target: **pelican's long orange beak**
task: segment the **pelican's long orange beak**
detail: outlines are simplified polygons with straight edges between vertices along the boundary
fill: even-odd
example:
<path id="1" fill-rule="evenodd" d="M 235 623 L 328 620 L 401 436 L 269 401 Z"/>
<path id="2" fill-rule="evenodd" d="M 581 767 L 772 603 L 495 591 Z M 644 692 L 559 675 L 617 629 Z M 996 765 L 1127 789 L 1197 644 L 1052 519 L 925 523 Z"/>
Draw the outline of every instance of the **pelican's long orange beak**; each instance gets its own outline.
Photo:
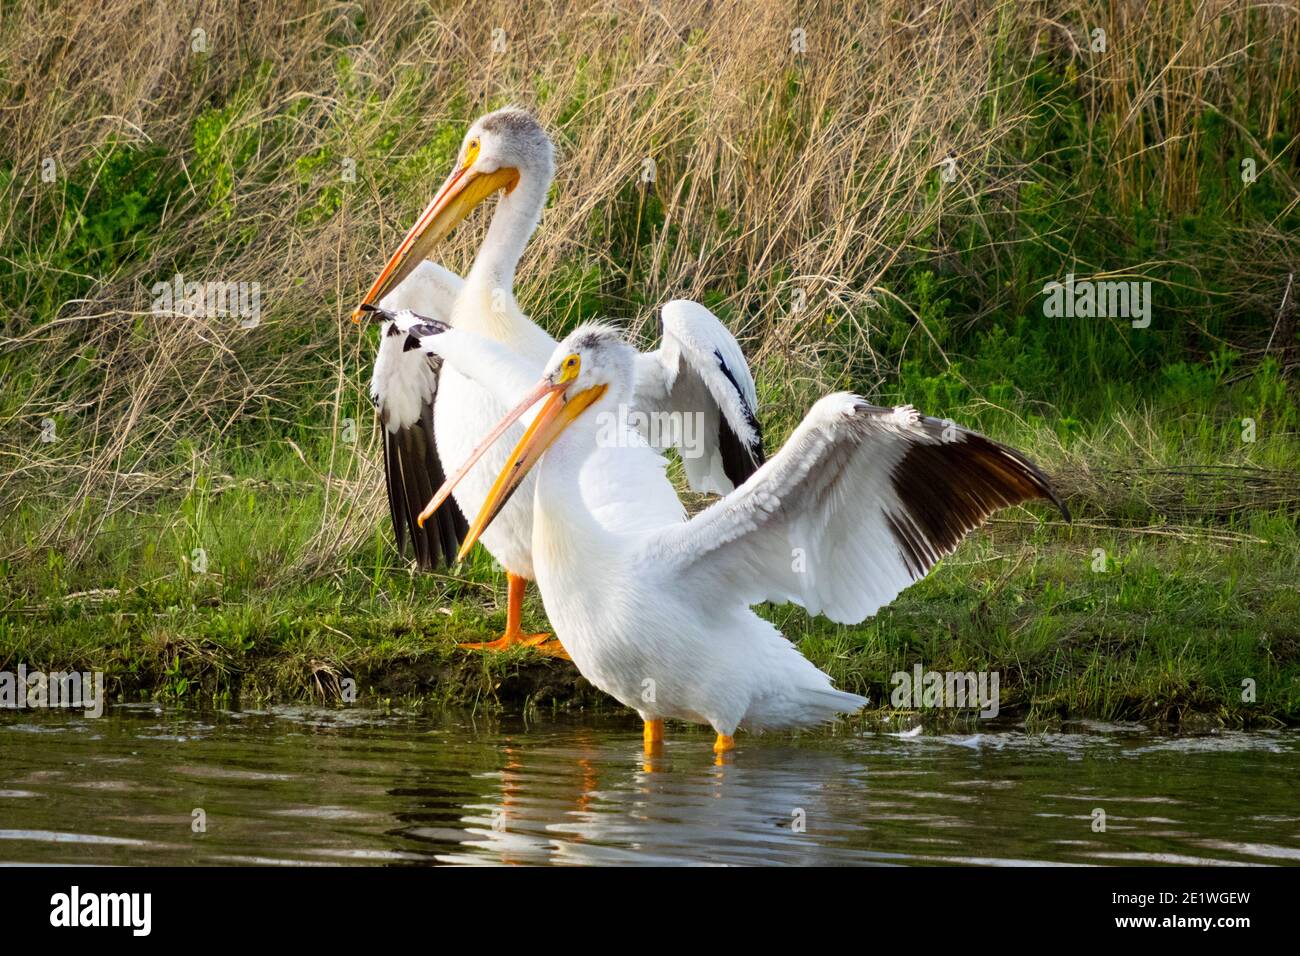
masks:
<path id="1" fill-rule="evenodd" d="M 512 190 L 519 181 L 519 171 L 512 167 L 503 167 L 488 173 L 477 171 L 473 165 L 476 153 L 451 176 L 421 214 L 352 314 L 353 323 L 360 323 L 365 306 L 376 304 L 414 270 L 421 260 L 482 202 L 499 189 Z"/>
<path id="2" fill-rule="evenodd" d="M 526 395 L 522 401 L 518 404 L 499 421 L 482 441 L 473 449 L 465 462 L 457 471 L 447 478 L 424 509 L 417 518 L 418 525 L 422 527 L 427 519 L 442 505 L 454 489 L 488 449 L 493 445 L 508 428 L 539 401 L 546 396 L 564 388 L 563 384 L 554 384 L 548 379 L 544 379 Z"/>
<path id="3" fill-rule="evenodd" d="M 457 560 L 461 560 L 513 494 L 529 471 L 566 427 L 605 393 L 607 385 L 592 386 L 572 396 L 565 395 L 580 369 L 578 355 L 572 355 L 563 365 L 557 382 L 546 376 L 510 411 L 499 421 L 458 470 L 446 480 L 417 519 L 420 526 L 436 511 L 475 464 L 509 427 L 540 401 L 546 399 L 544 404 L 514 449 L 506 466 L 495 481 L 459 552 Z"/>
<path id="4" fill-rule="evenodd" d="M 605 393 L 607 385 L 592 386 L 570 397 L 565 394 L 566 385 L 550 386 L 551 394 L 513 451 L 508 462 L 496 479 L 457 556 L 458 561 L 463 559 L 481 534 L 505 505 L 531 469 L 565 429 L 584 411 Z"/>

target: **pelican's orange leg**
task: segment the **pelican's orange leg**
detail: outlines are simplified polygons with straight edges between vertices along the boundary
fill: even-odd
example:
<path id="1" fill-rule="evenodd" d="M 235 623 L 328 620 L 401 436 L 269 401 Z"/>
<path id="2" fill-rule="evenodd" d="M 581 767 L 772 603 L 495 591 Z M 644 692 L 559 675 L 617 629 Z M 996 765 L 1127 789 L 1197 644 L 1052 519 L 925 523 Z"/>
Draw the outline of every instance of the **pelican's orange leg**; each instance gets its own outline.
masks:
<path id="1" fill-rule="evenodd" d="M 507 622 L 505 632 L 498 639 L 488 642 L 460 644 L 461 648 L 497 652 L 520 646 L 534 647 L 541 654 L 572 660 L 558 640 L 552 640 L 550 633 L 524 634 L 521 627 L 523 598 L 527 583 L 526 579 L 508 572 L 508 589 Z"/>
<path id="2" fill-rule="evenodd" d="M 662 719 L 645 721 L 643 735 L 644 753 L 648 756 L 657 754 L 662 748 L 664 737 L 664 723 Z"/>
<path id="3" fill-rule="evenodd" d="M 713 749 L 716 754 L 720 755 L 729 753 L 735 749 L 735 741 L 733 736 L 718 733 Z"/>

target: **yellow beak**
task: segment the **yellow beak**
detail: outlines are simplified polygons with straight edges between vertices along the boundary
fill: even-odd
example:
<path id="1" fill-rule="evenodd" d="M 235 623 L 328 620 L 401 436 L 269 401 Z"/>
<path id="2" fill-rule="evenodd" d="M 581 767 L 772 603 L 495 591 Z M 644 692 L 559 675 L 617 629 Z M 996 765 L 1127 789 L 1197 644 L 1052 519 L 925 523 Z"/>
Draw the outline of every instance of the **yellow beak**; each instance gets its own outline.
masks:
<path id="1" fill-rule="evenodd" d="M 594 386 L 566 399 L 563 385 L 550 387 L 554 390 L 513 451 L 509 460 L 495 481 L 457 556 L 458 562 L 463 559 L 481 534 L 505 505 L 531 469 L 565 429 L 584 411 L 605 393 L 607 385 Z"/>
<path id="2" fill-rule="evenodd" d="M 471 452 L 464 464 L 454 473 L 447 478 L 418 517 L 417 522 L 420 527 L 444 502 L 454 489 L 488 449 L 493 445 L 508 428 L 541 399 L 564 388 L 563 384 L 554 384 L 548 379 L 544 379 L 521 400 L 518 404 L 499 421 L 488 434 Z"/>
<path id="3" fill-rule="evenodd" d="M 607 385 L 596 385 L 567 398 L 565 394 L 570 382 L 553 383 L 548 377 L 541 382 L 493 428 L 486 438 L 473 451 L 464 465 L 444 483 L 418 518 L 420 526 L 446 499 L 458 483 L 493 443 L 531 407 L 545 397 L 545 403 L 512 452 L 506 465 L 493 484 L 461 547 L 456 560 L 462 560 L 482 533 L 508 501 L 531 469 L 564 430 L 584 411 L 605 393 Z"/>
<path id="4" fill-rule="evenodd" d="M 461 168 L 452 175 L 422 213 L 352 314 L 353 323 L 361 323 L 364 307 L 375 304 L 409 275 L 424 258 L 475 208 L 496 191 L 504 189 L 508 192 L 519 182 L 518 169 L 505 166 L 488 174 L 475 170 L 471 164 Z"/>

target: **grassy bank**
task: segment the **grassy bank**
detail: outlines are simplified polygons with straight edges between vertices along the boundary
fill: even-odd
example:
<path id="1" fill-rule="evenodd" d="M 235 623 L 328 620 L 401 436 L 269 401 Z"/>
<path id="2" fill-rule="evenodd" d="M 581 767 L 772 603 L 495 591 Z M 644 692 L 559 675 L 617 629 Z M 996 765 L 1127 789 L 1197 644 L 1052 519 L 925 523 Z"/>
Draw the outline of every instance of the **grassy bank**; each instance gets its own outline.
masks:
<path id="1" fill-rule="evenodd" d="M 1295 4 L 879 3 L 850 18 L 838 4 L 665 3 L 644 11 L 598 3 L 273 3 L 172 8 L 115 0 L 108 15 L 70 4 L 12 3 L 0 31 L 0 441 L 0 667 L 102 668 L 120 695 L 336 698 L 349 677 L 365 699 L 416 696 L 517 706 L 603 706 L 566 665 L 521 655 L 492 661 L 454 649 L 501 626 L 504 583 L 482 554 L 451 576 L 413 576 L 389 543 L 376 431 L 364 390 L 374 344 L 342 320 L 448 167 L 470 119 L 508 101 L 533 107 L 557 136 L 560 172 L 542 226 L 520 269 L 523 306 L 556 334 L 591 317 L 614 318 L 650 342 L 656 304 L 681 294 L 705 301 L 737 332 L 753 363 L 773 448 L 819 394 L 840 387 L 970 424 L 1031 453 L 1060 486 L 1078 520 L 1067 528 L 1037 508 L 1008 512 L 879 617 L 860 627 L 835 627 L 790 608 L 762 609 L 843 685 L 885 703 L 895 670 L 999 670 L 1004 712 L 1175 720 L 1193 713 L 1233 723 L 1300 722 L 1300 353 L 1293 277 L 1300 259 L 1300 9 Z M 1150 320 L 1045 316 L 1043 286 L 1067 277 L 1151 282 Z M 185 317 L 153 310 L 155 283 L 186 280 L 259 283 L 262 313 L 251 329 L 232 316 Z M 446 246 L 446 263 L 463 271 L 483 230 L 480 214 Z"/>
<path id="2" fill-rule="evenodd" d="M 1200 713 L 1237 725 L 1296 720 L 1300 712 L 1298 563 L 1295 539 L 1264 545 L 1259 539 L 1166 528 L 1124 532 L 1041 524 L 1026 514 L 1001 520 L 866 626 L 842 627 L 811 619 L 793 607 L 763 610 L 841 685 L 866 694 L 879 706 L 889 707 L 890 675 L 921 662 L 928 670 L 999 671 L 1003 712 L 1043 720 L 1066 716 L 1174 720 Z M 362 702 L 419 697 L 452 703 L 570 708 L 603 705 L 569 665 L 525 653 L 491 657 L 455 649 L 456 641 L 485 639 L 503 624 L 504 579 L 481 559 L 456 579 L 409 575 L 382 553 L 376 564 L 350 564 L 324 579 L 267 586 L 243 581 L 216 558 L 203 576 L 161 567 L 143 576 L 128 558 L 120 575 L 76 574 L 31 589 L 45 593 L 10 606 L 3 631 L 4 666 L 103 668 L 114 691 L 125 699 L 151 695 L 170 700 L 340 699 L 346 678 L 353 678 Z M 529 623 L 545 626 L 539 601 L 529 602 Z M 1256 700 L 1243 700 L 1243 679 L 1257 684 Z M 1097 547 L 1107 551 L 1107 571 L 1095 571 Z M 249 528 L 217 506 L 213 518 Z M 261 504 L 291 505 L 272 494 L 257 498 Z"/>

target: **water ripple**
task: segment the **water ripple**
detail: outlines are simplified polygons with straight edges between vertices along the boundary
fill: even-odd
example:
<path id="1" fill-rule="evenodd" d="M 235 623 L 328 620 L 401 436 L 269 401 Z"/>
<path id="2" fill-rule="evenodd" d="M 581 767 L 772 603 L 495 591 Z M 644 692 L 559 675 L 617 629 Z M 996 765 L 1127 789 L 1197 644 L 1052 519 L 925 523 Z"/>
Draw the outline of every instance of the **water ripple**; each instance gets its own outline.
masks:
<path id="1" fill-rule="evenodd" d="M 885 733 L 741 737 L 738 753 L 719 764 L 705 732 L 673 726 L 662 754 L 644 758 L 634 718 L 566 718 L 530 723 L 458 713 L 285 707 L 195 713 L 149 705 L 116 706 L 97 722 L 67 714 L 27 714 L 0 722 L 7 734 L 0 778 L 6 863 L 329 865 L 510 864 L 832 864 L 895 865 L 1300 864 L 1294 789 L 1300 738 L 1295 732 L 1228 732 L 1162 737 L 1139 725 L 1079 721 L 1045 735 L 1014 729 L 967 734 Z"/>

